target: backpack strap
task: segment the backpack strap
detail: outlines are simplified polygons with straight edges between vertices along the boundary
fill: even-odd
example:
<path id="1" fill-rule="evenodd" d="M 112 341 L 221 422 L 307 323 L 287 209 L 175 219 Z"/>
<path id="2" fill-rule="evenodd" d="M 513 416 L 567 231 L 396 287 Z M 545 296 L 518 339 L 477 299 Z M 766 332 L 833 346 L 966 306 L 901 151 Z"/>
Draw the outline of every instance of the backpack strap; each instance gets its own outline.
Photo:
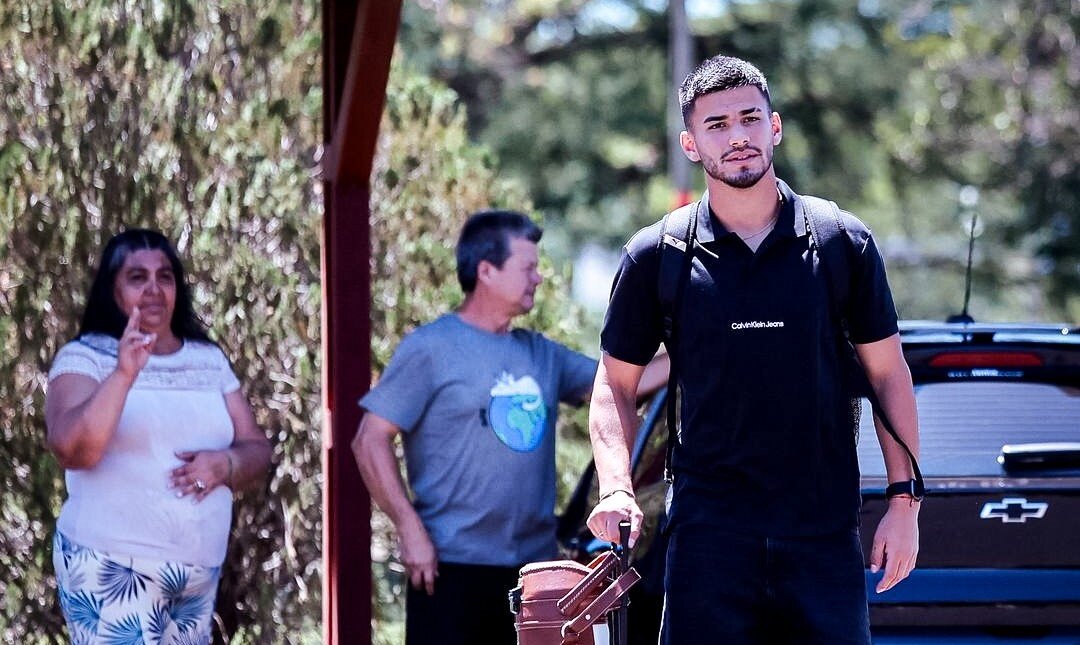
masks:
<path id="1" fill-rule="evenodd" d="M 664 216 L 659 243 L 661 256 L 658 280 L 658 295 L 664 319 L 664 341 L 669 355 L 669 372 L 666 397 L 666 410 L 668 433 L 665 463 L 665 481 L 672 482 L 671 462 L 677 434 L 677 394 L 679 365 L 672 344 L 678 329 L 675 313 L 680 308 L 686 285 L 689 281 L 692 267 L 693 252 L 696 242 L 696 231 L 700 208 L 708 208 L 708 193 L 707 190 L 699 201 L 685 205 Z"/>
<path id="2" fill-rule="evenodd" d="M 896 431 L 868 380 L 850 338 L 846 313 L 850 292 L 850 271 L 853 264 L 850 253 L 852 249 L 839 208 L 835 202 L 811 196 L 800 196 L 795 199 L 796 217 L 802 214 L 810 234 L 817 261 L 827 280 L 829 305 L 834 319 L 839 323 L 841 328 L 838 337 L 841 351 L 859 367 L 853 372 L 859 380 L 857 387 L 870 402 L 874 414 L 892 438 L 902 448 L 909 458 L 918 490 L 925 490 L 922 474 L 915 456 Z"/>
<path id="3" fill-rule="evenodd" d="M 661 257 L 658 281 L 658 290 L 659 300 L 664 318 L 664 338 L 666 343 L 672 339 L 675 325 L 674 314 L 676 306 L 681 302 L 681 297 L 685 282 L 684 277 L 688 276 L 692 259 L 692 251 L 696 238 L 697 215 L 701 202 L 695 202 L 683 206 L 667 214 L 663 217 L 659 244 Z M 707 201 L 707 192 L 703 199 Z"/>
<path id="4" fill-rule="evenodd" d="M 830 306 L 844 328 L 845 338 L 847 330 L 847 318 L 843 315 L 847 310 L 847 301 L 850 290 L 850 269 L 852 261 L 848 254 L 850 246 L 839 208 L 835 202 L 817 197 L 798 195 L 795 201 L 796 217 L 803 217 L 811 236 L 811 241 L 816 251 L 817 261 L 828 278 Z"/>

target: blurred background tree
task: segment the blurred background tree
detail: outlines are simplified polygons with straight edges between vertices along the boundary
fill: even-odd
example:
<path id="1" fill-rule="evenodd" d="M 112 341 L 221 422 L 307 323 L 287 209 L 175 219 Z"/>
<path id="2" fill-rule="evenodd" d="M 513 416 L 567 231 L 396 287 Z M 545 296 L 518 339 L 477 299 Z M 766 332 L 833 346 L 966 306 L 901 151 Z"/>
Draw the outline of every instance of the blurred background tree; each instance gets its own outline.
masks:
<path id="1" fill-rule="evenodd" d="M 137 2 L 96 0 L 42 3 L 0 0 L 0 448 L 6 468 L 0 476 L 0 633 L 6 642 L 61 642 L 47 541 L 63 495 L 60 472 L 43 447 L 44 372 L 58 346 L 73 335 L 102 242 L 123 226 L 155 226 L 176 240 L 191 269 L 197 305 L 239 372 L 264 426 L 277 443 L 275 468 L 265 490 L 240 499 L 218 609 L 222 633 L 233 642 L 319 643 L 320 563 L 319 272 L 321 119 L 319 3 L 314 0 Z M 961 308 L 970 217 L 978 215 L 972 314 L 982 320 L 1080 320 L 1080 148 L 1078 16 L 1075 0 L 730 0 L 686 0 L 694 61 L 721 51 L 751 59 L 767 74 L 786 129 L 776 164 L 797 190 L 829 196 L 871 223 L 884 249 L 902 317 L 941 319 Z M 668 0 L 415 0 L 406 2 L 373 179 L 373 380 L 403 334 L 459 302 L 451 248 L 464 215 L 478 207 L 505 206 L 535 213 L 545 228 L 544 288 L 528 324 L 595 354 L 598 311 L 585 317 L 569 299 L 570 262 L 600 270 L 575 272 L 575 292 L 606 294 L 615 252 L 628 236 L 672 206 L 665 112 L 671 99 Z M 373 515 L 377 639 L 400 643 L 401 575 L 386 517 Z M 562 415 L 559 467 L 562 497 L 587 461 L 582 411 Z"/>
<path id="2" fill-rule="evenodd" d="M 797 190 L 829 196 L 871 224 L 885 249 L 902 317 L 940 319 L 961 309 L 970 217 L 979 214 L 972 314 L 983 320 L 1080 320 L 1080 252 L 1076 144 L 1079 119 L 1075 102 L 1080 62 L 1075 3 L 1052 0 L 921 0 L 896 4 L 873 0 L 749 0 L 725 2 L 686 0 L 695 62 L 721 51 L 755 61 L 769 77 L 776 106 L 785 120 L 785 138 L 777 153 L 778 170 Z M 407 4 L 400 40 L 408 61 L 455 88 L 469 108 L 471 134 L 498 154 L 502 171 L 523 181 L 552 230 L 555 257 L 571 261 L 596 244 L 611 255 L 633 230 L 655 220 L 673 204 L 664 110 L 674 91 L 669 75 L 668 1 L 664 0 L 421 0 Z M 606 284 L 588 291 L 606 294 Z"/>

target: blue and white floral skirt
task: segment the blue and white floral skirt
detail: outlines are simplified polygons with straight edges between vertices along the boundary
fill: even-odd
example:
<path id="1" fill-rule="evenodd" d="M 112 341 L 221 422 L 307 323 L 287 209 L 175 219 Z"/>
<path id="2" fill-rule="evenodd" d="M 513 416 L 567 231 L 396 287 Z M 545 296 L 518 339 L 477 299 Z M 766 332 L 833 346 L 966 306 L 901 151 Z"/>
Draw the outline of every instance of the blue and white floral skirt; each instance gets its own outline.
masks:
<path id="1" fill-rule="evenodd" d="M 73 645 L 207 645 L 211 639 L 212 617 L 221 568 L 121 556 L 98 551 L 73 543 L 58 531 L 55 535 L 53 557 L 60 603 Z"/>

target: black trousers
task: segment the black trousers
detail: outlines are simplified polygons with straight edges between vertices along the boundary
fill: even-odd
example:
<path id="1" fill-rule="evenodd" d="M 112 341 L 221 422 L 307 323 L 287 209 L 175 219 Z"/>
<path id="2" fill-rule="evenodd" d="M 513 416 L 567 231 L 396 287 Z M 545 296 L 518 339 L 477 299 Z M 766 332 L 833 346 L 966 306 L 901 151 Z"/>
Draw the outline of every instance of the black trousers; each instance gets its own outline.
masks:
<path id="1" fill-rule="evenodd" d="M 440 562 L 433 596 L 409 586 L 406 597 L 406 645 L 504 645 L 513 645 L 516 641 L 513 614 L 509 610 L 508 593 L 517 583 L 519 567 L 504 567 Z"/>
<path id="2" fill-rule="evenodd" d="M 674 645 L 870 645 L 870 636 L 863 560 L 858 531 L 853 529 L 825 536 L 797 538 L 768 538 L 731 534 L 715 526 L 687 523 L 674 526 L 669 541 L 661 644 Z"/>

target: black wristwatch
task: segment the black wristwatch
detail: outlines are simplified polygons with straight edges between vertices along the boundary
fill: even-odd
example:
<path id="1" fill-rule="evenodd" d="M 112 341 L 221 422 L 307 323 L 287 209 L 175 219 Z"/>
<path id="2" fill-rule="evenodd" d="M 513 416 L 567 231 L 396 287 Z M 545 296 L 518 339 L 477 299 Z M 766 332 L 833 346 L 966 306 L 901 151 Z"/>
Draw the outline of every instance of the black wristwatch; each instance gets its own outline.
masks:
<path id="1" fill-rule="evenodd" d="M 925 496 L 925 488 L 921 480 L 911 479 L 890 484 L 886 487 L 885 492 L 886 499 L 904 495 L 910 496 L 917 501 L 922 501 Z"/>

